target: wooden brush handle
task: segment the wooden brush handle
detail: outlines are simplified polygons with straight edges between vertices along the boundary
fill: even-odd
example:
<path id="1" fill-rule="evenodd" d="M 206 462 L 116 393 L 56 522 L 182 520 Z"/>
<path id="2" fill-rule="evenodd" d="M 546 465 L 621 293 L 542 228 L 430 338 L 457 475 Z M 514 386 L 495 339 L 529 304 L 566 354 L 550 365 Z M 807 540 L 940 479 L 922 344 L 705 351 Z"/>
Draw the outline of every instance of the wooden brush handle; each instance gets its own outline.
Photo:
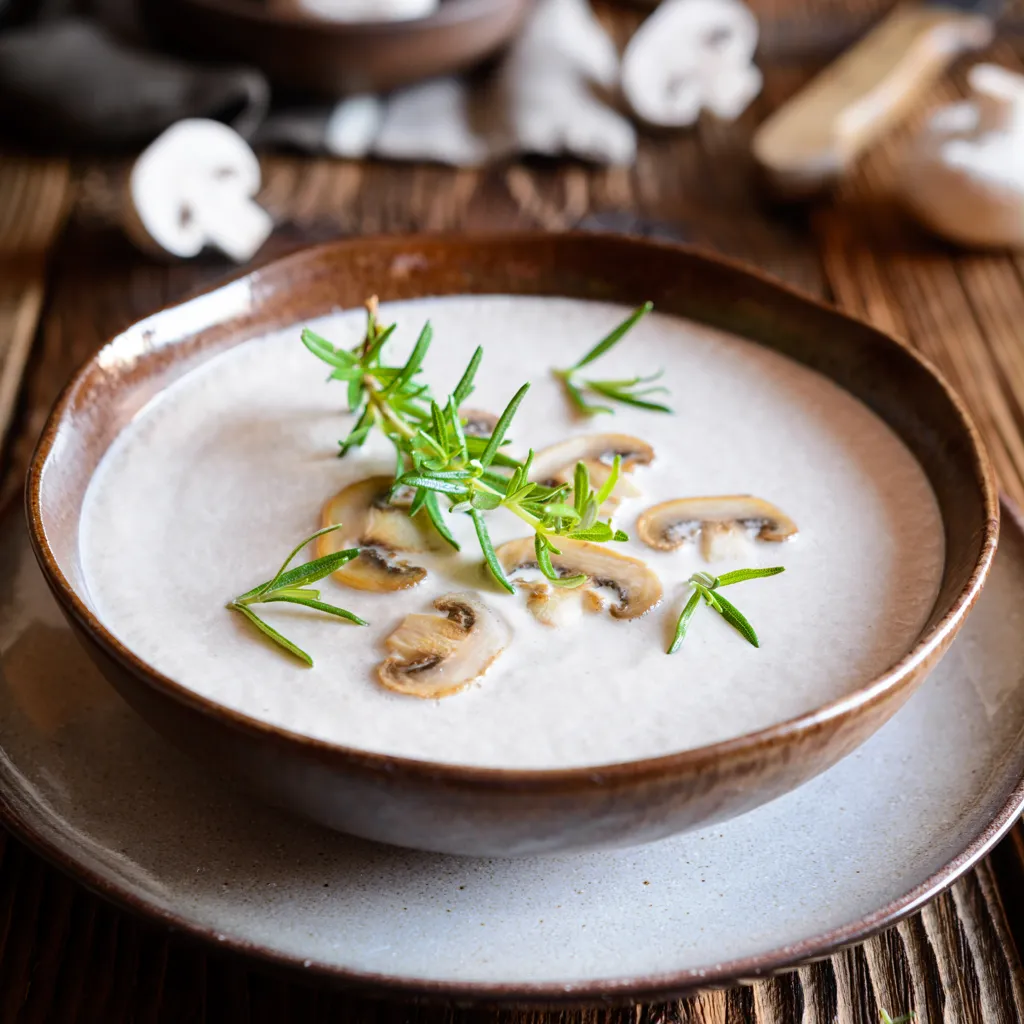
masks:
<path id="1" fill-rule="evenodd" d="M 819 75 L 808 86 L 766 120 L 754 136 L 753 153 L 774 187 L 783 193 L 798 194 L 815 192 L 838 176 L 864 148 L 892 124 L 899 120 L 959 53 L 987 45 L 993 37 L 993 24 L 986 16 L 942 8 L 901 5 L 861 41 Z"/>

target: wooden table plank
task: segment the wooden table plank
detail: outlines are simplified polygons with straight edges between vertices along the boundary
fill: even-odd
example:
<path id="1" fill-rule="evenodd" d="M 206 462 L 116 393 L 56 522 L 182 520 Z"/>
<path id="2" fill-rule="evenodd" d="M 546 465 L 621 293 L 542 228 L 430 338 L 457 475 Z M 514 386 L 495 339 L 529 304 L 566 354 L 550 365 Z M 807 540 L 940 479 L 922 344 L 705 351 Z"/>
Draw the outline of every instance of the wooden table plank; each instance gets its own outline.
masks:
<path id="1" fill-rule="evenodd" d="M 23 373 L 36 332 L 44 295 L 48 259 L 53 245 L 62 227 L 71 199 L 71 180 L 67 160 L 8 156 L 0 158 L 0 446 L 5 439 L 14 411 Z"/>

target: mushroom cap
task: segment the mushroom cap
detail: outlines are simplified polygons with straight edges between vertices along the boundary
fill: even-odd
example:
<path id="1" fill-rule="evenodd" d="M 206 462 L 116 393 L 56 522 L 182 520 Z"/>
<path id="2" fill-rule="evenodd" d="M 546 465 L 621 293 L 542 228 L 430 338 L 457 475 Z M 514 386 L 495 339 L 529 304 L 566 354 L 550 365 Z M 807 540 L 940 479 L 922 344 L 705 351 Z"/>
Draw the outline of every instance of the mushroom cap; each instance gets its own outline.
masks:
<path id="1" fill-rule="evenodd" d="M 720 116 L 738 116 L 760 90 L 761 77 L 750 70 L 758 39 L 757 19 L 740 0 L 666 0 L 648 17 L 628 43 L 622 59 L 622 90 L 635 114 L 652 124 L 673 127 L 695 123 L 703 107 L 711 108 Z"/>
<path id="2" fill-rule="evenodd" d="M 536 452 L 530 476 L 537 481 L 554 484 L 573 483 L 576 462 L 583 462 L 587 467 L 593 487 L 600 488 L 610 475 L 615 456 L 621 456 L 621 476 L 612 495 L 605 504 L 606 509 L 614 508 L 623 498 L 639 496 L 640 490 L 625 477 L 638 467 L 650 464 L 654 458 L 654 450 L 648 443 L 631 435 L 609 433 L 574 436 Z"/>
<path id="3" fill-rule="evenodd" d="M 377 667 L 378 678 L 385 687 L 406 694 L 428 699 L 444 697 L 460 690 L 484 674 L 510 642 L 512 634 L 509 625 L 472 593 L 453 593 L 434 600 L 434 608 L 447 614 L 446 619 L 430 614 L 410 613 L 384 643 L 391 654 Z"/>
<path id="4" fill-rule="evenodd" d="M 794 537 L 798 531 L 797 524 L 778 507 L 760 498 L 750 495 L 727 495 L 675 499 L 657 504 L 646 510 L 637 520 L 637 531 L 641 539 L 652 548 L 664 551 L 675 550 L 697 533 L 709 527 L 726 525 L 758 530 L 758 540 L 778 542 Z"/>
<path id="5" fill-rule="evenodd" d="M 644 615 L 661 601 L 662 587 L 656 574 L 641 560 L 615 553 L 606 546 L 590 542 L 558 538 L 559 554 L 551 554 L 552 565 L 565 576 L 585 573 L 590 579 L 582 586 L 593 588 L 608 587 L 616 593 L 618 599 L 610 605 L 611 615 L 616 618 L 631 619 Z M 533 538 L 523 538 L 500 545 L 495 551 L 507 576 L 520 569 L 537 567 Z M 541 596 L 534 592 L 533 598 Z"/>
<path id="6" fill-rule="evenodd" d="M 383 592 L 404 589 L 420 583 L 427 575 L 426 569 L 403 562 L 396 562 L 390 556 L 399 551 L 415 552 L 435 549 L 440 546 L 425 516 L 421 512 L 412 518 L 400 504 L 389 504 L 387 500 L 394 479 L 380 474 L 349 485 L 325 503 L 322 514 L 322 526 L 342 523 L 342 528 L 317 538 L 317 553 L 319 557 L 352 547 L 363 547 L 361 554 L 333 573 L 335 580 L 355 589 Z"/>

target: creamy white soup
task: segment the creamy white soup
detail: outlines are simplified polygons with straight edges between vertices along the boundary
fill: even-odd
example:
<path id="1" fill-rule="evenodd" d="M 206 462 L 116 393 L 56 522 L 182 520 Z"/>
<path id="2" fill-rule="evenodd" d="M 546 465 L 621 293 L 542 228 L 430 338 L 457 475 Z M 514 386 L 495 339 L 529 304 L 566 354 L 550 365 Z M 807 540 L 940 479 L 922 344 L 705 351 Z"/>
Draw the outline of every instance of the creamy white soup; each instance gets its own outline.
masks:
<path id="1" fill-rule="evenodd" d="M 632 537 L 614 550 L 643 560 L 660 576 L 665 598 L 643 618 L 619 621 L 602 612 L 553 628 L 529 613 L 523 593 L 506 594 L 486 576 L 467 516 L 449 517 L 463 553 L 414 556 L 430 572 L 419 586 L 392 593 L 369 593 L 324 580 L 322 597 L 369 620 L 364 628 L 292 606 L 260 606 L 264 618 L 313 655 L 316 667 L 306 668 L 258 635 L 226 602 L 271 576 L 290 547 L 319 526 L 323 502 L 351 481 L 394 470 L 394 454 L 381 436 L 340 460 L 337 443 L 352 426 L 342 383 L 325 383 L 327 368 L 300 344 L 300 325 L 239 345 L 184 377 L 145 408 L 114 442 L 91 483 L 83 514 L 80 546 L 90 597 L 104 625 L 140 657 L 198 694 L 260 720 L 312 737 L 375 752 L 476 766 L 538 768 L 600 765 L 682 751 L 766 727 L 848 694 L 899 658 L 915 640 L 935 600 L 945 554 L 938 506 L 921 467 L 894 433 L 864 405 L 821 375 L 746 340 L 655 312 L 594 367 L 595 376 L 616 378 L 663 368 L 673 416 L 627 408 L 586 421 L 576 418 L 549 368 L 571 363 L 629 312 L 615 305 L 562 299 L 491 296 L 430 299 L 383 305 L 382 322 L 398 321 L 391 357 L 407 355 L 426 318 L 436 335 L 423 375 L 435 394 L 448 395 L 478 342 L 486 348 L 470 407 L 499 412 L 523 381 L 533 382 L 509 435 L 516 455 L 578 434 L 611 431 L 634 435 L 652 444 L 656 459 L 630 476 L 641 493 L 618 506 L 614 521 Z M 479 682 L 444 700 L 424 700 L 390 691 L 376 680 L 385 640 L 409 612 L 429 612 L 436 596 L 472 589 L 511 629 L 510 644 Z M 799 526 L 799 536 L 785 543 L 750 542 L 742 557 L 707 565 L 696 542 L 659 553 L 636 538 L 635 520 L 650 505 L 678 497 L 750 493 L 780 506 Z M 785 565 L 785 574 L 736 585 L 728 594 L 759 632 L 761 648 L 751 647 L 710 608 L 699 607 L 679 653 L 665 653 L 694 571 Z M 360 341 L 366 314 L 351 309 L 309 324 L 339 346 Z M 489 519 L 495 543 L 529 535 L 520 520 L 500 508 Z"/>

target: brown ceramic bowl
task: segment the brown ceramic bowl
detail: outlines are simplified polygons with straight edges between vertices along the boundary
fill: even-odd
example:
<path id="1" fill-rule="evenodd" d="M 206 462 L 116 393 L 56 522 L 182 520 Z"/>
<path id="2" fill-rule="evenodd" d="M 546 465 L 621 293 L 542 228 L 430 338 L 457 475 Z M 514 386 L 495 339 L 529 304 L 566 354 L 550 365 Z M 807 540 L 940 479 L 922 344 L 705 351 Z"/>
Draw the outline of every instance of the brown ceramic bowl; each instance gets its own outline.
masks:
<path id="1" fill-rule="evenodd" d="M 360 92 L 385 91 L 429 77 L 457 72 L 479 63 L 505 45 L 518 30 L 533 0 L 442 0 L 434 15 L 407 21 L 341 23 L 310 16 L 282 1 L 269 3 L 264 0 L 145 0 L 143 8 L 147 26 L 164 42 L 189 55 L 247 64 L 262 70 L 275 86 L 330 98 Z"/>
<path id="2" fill-rule="evenodd" d="M 142 321 L 112 340 L 71 380 L 52 413 L 32 462 L 27 485 L 27 510 L 33 545 L 49 585 L 88 652 L 126 700 L 157 728 L 220 774 L 231 774 L 269 799 L 342 831 L 401 845 L 456 853 L 502 855 L 638 844 L 739 814 L 790 790 L 835 763 L 873 733 L 903 704 L 946 650 L 981 590 L 997 544 L 999 507 L 991 470 L 976 431 L 957 397 L 916 354 L 882 333 L 738 266 L 677 246 L 590 235 L 393 239 L 339 242 L 301 252 Z M 820 371 L 858 397 L 890 425 L 918 458 L 933 486 L 944 521 L 947 551 L 941 588 L 929 620 L 911 650 L 889 671 L 842 699 L 779 725 L 699 749 L 596 769 L 506 771 L 421 762 L 342 748 L 275 728 L 198 696 L 139 660 L 106 630 L 91 609 L 79 562 L 78 530 L 83 498 L 95 467 L 114 438 L 148 401 L 188 370 L 248 338 L 361 302 L 371 292 L 388 300 L 440 294 L 499 293 L 563 295 L 635 304 L 650 297 L 660 309 L 743 335 Z"/>

